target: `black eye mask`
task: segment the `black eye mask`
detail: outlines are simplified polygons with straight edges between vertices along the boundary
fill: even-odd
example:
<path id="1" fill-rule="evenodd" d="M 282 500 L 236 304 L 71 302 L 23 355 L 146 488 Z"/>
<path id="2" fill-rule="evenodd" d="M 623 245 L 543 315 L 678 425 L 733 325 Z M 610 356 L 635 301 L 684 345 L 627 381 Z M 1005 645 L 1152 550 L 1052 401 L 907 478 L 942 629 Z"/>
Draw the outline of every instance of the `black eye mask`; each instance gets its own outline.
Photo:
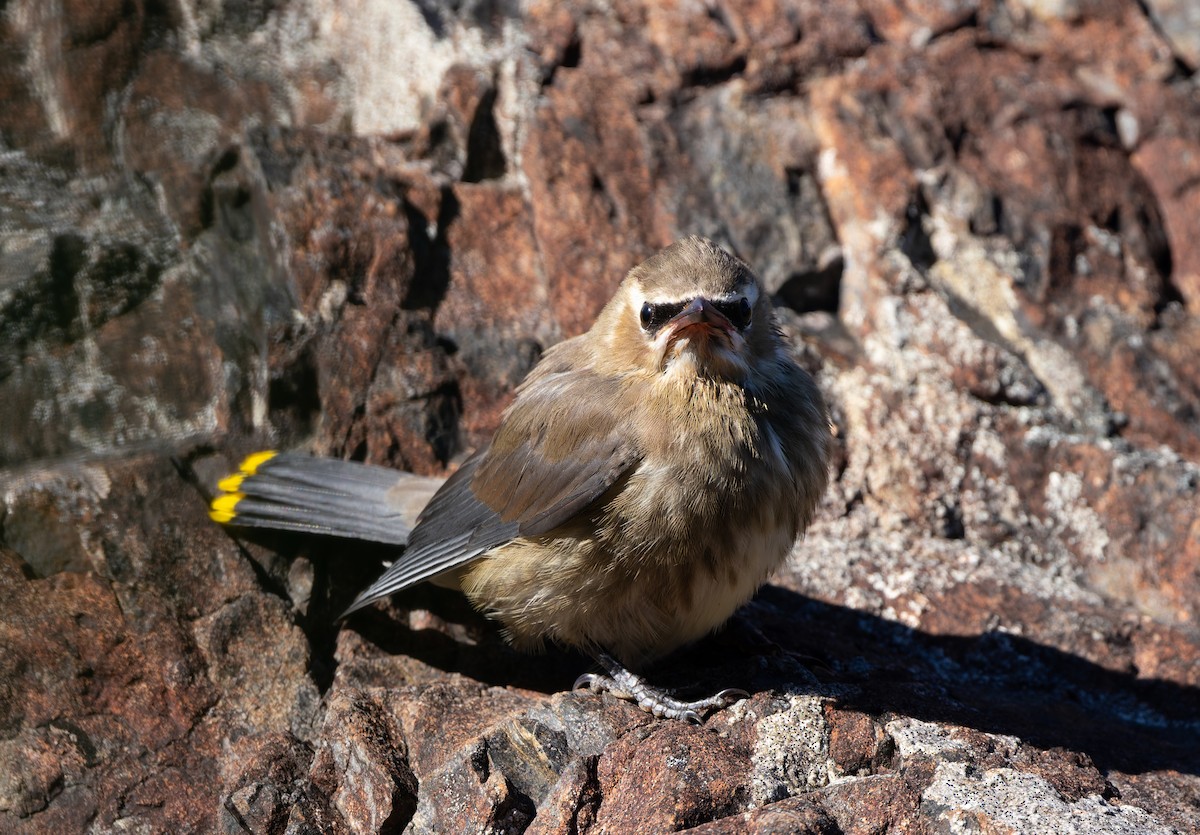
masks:
<path id="1" fill-rule="evenodd" d="M 685 309 L 691 300 L 677 302 L 656 303 L 646 302 L 642 305 L 639 315 L 642 328 L 649 333 L 653 333 Z M 727 301 L 711 302 L 712 306 L 738 330 L 743 330 L 751 323 L 752 309 L 748 299 L 739 298 Z"/>

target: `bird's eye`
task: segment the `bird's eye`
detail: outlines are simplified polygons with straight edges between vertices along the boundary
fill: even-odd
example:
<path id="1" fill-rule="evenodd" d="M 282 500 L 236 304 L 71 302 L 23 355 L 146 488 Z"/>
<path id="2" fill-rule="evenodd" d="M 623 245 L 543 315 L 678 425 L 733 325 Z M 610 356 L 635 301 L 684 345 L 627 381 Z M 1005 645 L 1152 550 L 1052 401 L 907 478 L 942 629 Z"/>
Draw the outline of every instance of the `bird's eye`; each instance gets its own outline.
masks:
<path id="1" fill-rule="evenodd" d="M 686 303 L 669 303 L 653 304 L 645 301 L 640 310 L 640 320 L 642 328 L 649 332 L 654 332 L 683 309 Z"/>
<path id="2" fill-rule="evenodd" d="M 752 309 L 748 299 L 744 297 L 725 302 L 717 302 L 714 306 L 739 330 L 743 330 L 750 324 L 752 317 Z"/>

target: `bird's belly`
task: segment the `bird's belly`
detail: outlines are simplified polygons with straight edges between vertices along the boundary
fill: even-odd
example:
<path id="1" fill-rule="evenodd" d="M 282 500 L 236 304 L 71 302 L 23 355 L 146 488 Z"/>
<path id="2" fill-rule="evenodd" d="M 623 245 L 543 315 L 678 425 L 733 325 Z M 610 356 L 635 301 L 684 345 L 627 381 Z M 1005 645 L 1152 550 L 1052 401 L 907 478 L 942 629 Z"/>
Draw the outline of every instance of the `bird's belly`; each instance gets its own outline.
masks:
<path id="1" fill-rule="evenodd" d="M 553 539 L 515 540 L 474 563 L 464 575 L 462 587 L 474 604 L 500 621 L 511 641 L 520 648 L 535 649 L 547 640 L 587 650 L 601 648 L 634 667 L 664 655 L 711 632 L 725 622 L 761 586 L 786 557 L 793 542 L 794 528 L 789 522 L 748 528 L 727 538 L 728 548 L 718 551 L 705 549 L 702 537 L 696 543 L 696 553 L 663 561 L 650 554 L 615 559 L 602 551 L 594 540 Z"/>
<path id="2" fill-rule="evenodd" d="M 791 526 L 776 525 L 768 527 L 746 530 L 735 539 L 734 551 L 717 557 L 715 570 L 705 563 L 680 566 L 673 569 L 688 576 L 682 585 L 690 584 L 690 591 L 679 598 L 676 605 L 667 609 L 666 628 L 649 649 L 649 657 L 655 657 L 703 637 L 726 622 L 739 607 L 747 602 L 786 558 L 794 539 L 794 530 Z M 647 647 L 640 650 L 645 656 Z"/>

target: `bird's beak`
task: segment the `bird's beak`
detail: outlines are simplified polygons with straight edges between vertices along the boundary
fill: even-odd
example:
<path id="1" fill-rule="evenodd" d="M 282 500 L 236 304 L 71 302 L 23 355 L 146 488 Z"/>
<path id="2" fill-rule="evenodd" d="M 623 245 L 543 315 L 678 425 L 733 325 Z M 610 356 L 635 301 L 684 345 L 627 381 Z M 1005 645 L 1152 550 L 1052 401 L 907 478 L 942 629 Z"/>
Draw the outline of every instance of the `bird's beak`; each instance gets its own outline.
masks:
<path id="1" fill-rule="evenodd" d="M 698 297 L 690 302 L 685 308 L 669 320 L 665 326 L 669 340 L 676 339 L 684 330 L 697 329 L 706 335 L 720 334 L 727 337 L 736 331 L 733 325 L 713 304 L 703 297 Z"/>

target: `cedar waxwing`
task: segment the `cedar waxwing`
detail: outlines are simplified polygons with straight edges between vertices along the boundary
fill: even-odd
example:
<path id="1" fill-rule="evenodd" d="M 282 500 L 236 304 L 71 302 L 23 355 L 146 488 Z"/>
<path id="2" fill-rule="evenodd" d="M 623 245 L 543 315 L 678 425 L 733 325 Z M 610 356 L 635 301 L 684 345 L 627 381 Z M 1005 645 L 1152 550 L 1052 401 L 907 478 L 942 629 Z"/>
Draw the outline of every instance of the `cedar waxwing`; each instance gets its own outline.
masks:
<path id="1" fill-rule="evenodd" d="M 727 704 L 740 690 L 686 703 L 652 687 L 631 671 L 718 628 L 769 578 L 811 520 L 827 482 L 832 433 L 823 400 L 812 378 L 794 363 L 775 323 L 769 300 L 748 266 L 706 239 L 682 239 L 631 270 L 589 331 L 550 348 L 519 388 L 489 446 L 470 457 L 443 484 L 379 467 L 292 454 L 259 453 L 245 460 L 240 473 L 223 480 L 211 514 L 220 523 L 307 531 L 407 546 L 401 555 L 347 610 L 347 614 L 424 580 L 460 588 L 475 607 L 500 623 L 509 642 L 531 651 L 550 641 L 590 653 L 610 675 L 583 675 L 577 682 L 633 700 L 655 715 L 698 720 L 700 712 Z"/>

